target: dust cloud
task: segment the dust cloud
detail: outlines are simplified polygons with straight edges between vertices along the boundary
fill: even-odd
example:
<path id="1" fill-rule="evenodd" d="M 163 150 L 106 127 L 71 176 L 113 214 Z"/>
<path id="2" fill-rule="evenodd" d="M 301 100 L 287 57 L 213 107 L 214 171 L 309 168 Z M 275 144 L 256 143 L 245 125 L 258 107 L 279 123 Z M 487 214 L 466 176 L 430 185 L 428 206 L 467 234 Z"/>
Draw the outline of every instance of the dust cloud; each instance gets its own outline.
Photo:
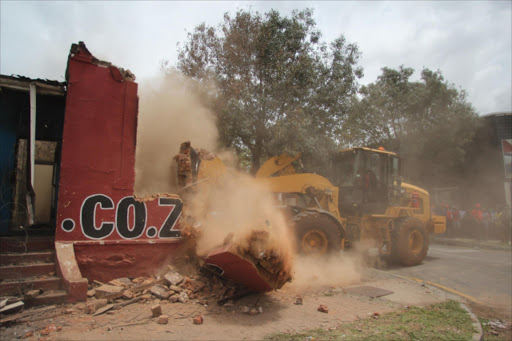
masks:
<path id="1" fill-rule="evenodd" d="M 140 87 L 140 104 L 137 137 L 135 195 L 141 197 L 162 193 L 179 193 L 184 201 L 182 225 L 194 228 L 194 247 L 197 255 L 204 256 L 212 249 L 226 244 L 235 245 L 238 254 L 263 266 L 266 272 L 271 268 L 280 274 L 293 274 L 293 285 L 297 287 L 324 285 L 346 285 L 360 281 L 361 262 L 356 257 L 334 256 L 328 258 L 296 257 L 296 238 L 281 210 L 277 208 L 274 196 L 259 180 L 235 170 L 236 156 L 232 153 L 219 150 L 215 115 L 205 106 L 204 89 L 198 84 L 178 74 L 169 74 L 162 78 L 143 83 Z M 220 177 L 203 181 L 182 192 L 178 191 L 176 162 L 173 158 L 180 150 L 180 144 L 185 141 L 191 141 L 193 148 L 210 150 L 221 157 L 226 168 L 224 174 Z"/>
<path id="2" fill-rule="evenodd" d="M 231 236 L 233 242 L 242 246 L 248 234 L 255 230 L 266 231 L 270 232 L 270 241 L 283 253 L 292 254 L 293 238 L 289 235 L 288 226 L 283 215 L 274 205 L 274 201 L 269 190 L 250 176 L 230 171 L 219 183 L 200 186 L 192 199 L 186 202 L 187 213 L 195 217 L 201 217 L 201 225 L 206 228 L 201 229 L 202 237 L 198 242 L 198 253 L 202 254 L 214 247 L 224 243 L 226 236 Z"/>
<path id="3" fill-rule="evenodd" d="M 216 150 L 218 137 L 215 115 L 204 105 L 203 89 L 195 82 L 177 73 L 170 73 L 140 84 L 139 91 L 139 111 L 135 165 L 135 182 L 134 189 L 135 195 L 141 197 L 157 193 L 177 193 L 175 165 L 172 159 L 179 149 L 180 144 L 186 140 L 192 141 L 195 145 L 212 150 Z"/>
<path id="4" fill-rule="evenodd" d="M 361 271 L 364 266 L 362 258 L 354 254 L 349 254 L 345 253 L 335 254 L 324 256 L 306 256 L 302 255 L 295 258 L 293 270 L 293 279 L 291 286 L 298 289 L 308 288 L 318 286 L 343 287 L 359 283 L 361 280 Z"/>

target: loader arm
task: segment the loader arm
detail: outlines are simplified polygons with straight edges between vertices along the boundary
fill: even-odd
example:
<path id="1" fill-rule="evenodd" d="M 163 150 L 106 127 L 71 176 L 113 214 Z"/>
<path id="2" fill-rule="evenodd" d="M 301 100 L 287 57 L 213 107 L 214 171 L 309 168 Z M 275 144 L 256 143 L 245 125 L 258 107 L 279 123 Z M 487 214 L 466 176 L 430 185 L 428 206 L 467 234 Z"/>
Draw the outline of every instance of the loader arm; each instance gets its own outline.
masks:
<path id="1" fill-rule="evenodd" d="M 341 221 L 341 219 L 338 208 L 338 187 L 334 186 L 329 180 L 319 175 L 308 173 L 302 173 L 300 174 L 286 175 L 277 177 L 263 178 L 257 179 L 260 183 L 267 187 L 270 192 L 277 193 L 301 193 L 313 197 L 319 208 L 329 212 Z"/>

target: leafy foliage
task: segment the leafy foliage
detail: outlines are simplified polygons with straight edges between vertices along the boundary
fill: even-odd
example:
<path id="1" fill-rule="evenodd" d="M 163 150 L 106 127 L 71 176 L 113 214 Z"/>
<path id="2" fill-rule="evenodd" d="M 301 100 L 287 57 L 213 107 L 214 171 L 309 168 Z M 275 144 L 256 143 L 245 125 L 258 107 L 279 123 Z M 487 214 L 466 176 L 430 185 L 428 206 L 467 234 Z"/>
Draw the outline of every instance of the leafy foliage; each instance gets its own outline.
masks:
<path id="1" fill-rule="evenodd" d="M 223 22 L 216 28 L 201 24 L 188 34 L 188 40 L 180 50 L 177 68 L 188 76 L 205 83 L 215 81 L 219 90 L 212 94 L 212 107 L 217 115 L 222 145 L 237 149 L 239 155 L 246 155 L 250 158 L 252 171 L 258 170 L 262 158 L 286 152 L 291 153 L 302 152 L 306 159 L 314 157 L 325 158 L 334 147 L 337 134 L 348 115 L 351 103 L 358 90 L 357 80 L 362 76 L 362 69 L 357 66 L 360 56 L 357 45 L 349 43 L 341 36 L 329 44 L 320 41 L 321 33 L 316 29 L 311 10 L 295 11 L 291 17 L 283 17 L 274 10 L 262 14 L 240 10 L 233 16 L 226 13 Z"/>
<path id="2" fill-rule="evenodd" d="M 467 155 L 467 149 L 474 135 L 478 117 L 474 109 L 466 100 L 466 93 L 445 81 L 440 71 L 434 72 L 428 69 L 422 69 L 420 81 L 410 81 L 415 70 L 401 66 L 398 70 L 383 68 L 376 82 L 362 87 L 360 93 L 361 97 L 349 119 L 342 134 L 342 141 L 346 143 L 376 147 L 381 146 L 400 153 L 405 161 L 404 174 L 415 183 L 427 186 L 454 184 Z"/>

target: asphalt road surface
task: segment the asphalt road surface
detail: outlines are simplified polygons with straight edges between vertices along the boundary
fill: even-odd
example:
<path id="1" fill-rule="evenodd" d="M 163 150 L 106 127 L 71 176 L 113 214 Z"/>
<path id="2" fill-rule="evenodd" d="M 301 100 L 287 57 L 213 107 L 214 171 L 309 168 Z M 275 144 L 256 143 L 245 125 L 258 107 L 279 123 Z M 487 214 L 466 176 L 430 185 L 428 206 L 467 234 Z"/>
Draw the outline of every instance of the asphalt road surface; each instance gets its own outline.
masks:
<path id="1" fill-rule="evenodd" d="M 418 280 L 427 281 L 431 284 L 456 293 L 466 298 L 488 306 L 512 311 L 512 251 L 498 251 L 454 246 L 436 245 L 431 245 L 427 256 L 421 265 L 410 267 L 389 267 L 381 270 L 402 276 Z"/>

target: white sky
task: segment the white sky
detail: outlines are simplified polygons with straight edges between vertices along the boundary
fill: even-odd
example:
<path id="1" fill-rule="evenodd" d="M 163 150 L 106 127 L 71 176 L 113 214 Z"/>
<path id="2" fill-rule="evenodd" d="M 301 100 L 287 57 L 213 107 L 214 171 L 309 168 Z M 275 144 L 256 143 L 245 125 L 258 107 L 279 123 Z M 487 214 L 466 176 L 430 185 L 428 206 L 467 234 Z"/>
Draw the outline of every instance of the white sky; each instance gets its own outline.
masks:
<path id="1" fill-rule="evenodd" d="M 315 19 L 325 41 L 330 42 L 343 33 L 349 43 L 357 43 L 362 53 L 361 65 L 365 74 L 361 84 L 373 83 L 384 67 L 397 68 L 400 64 L 415 69 L 414 79 L 418 78 L 422 67 L 441 71 L 446 80 L 467 91 L 471 102 L 480 114 L 512 110 L 512 1 L 400 1 L 394 2 L 298 1 L 163 1 L 157 2 L 115 1 L 111 2 L 59 1 L 20 2 L 0 0 L 0 73 L 7 75 L 16 74 L 34 78 L 45 78 L 63 81 L 68 52 L 72 43 L 83 41 L 96 57 L 131 70 L 140 81 L 155 76 L 160 72 L 160 64 L 164 59 L 176 64 L 177 42 L 186 42 L 186 33 L 202 22 L 212 26 L 222 22 L 225 11 L 233 13 L 238 9 L 252 9 L 263 13 L 272 8 L 287 16 L 294 9 L 313 8 Z"/>

